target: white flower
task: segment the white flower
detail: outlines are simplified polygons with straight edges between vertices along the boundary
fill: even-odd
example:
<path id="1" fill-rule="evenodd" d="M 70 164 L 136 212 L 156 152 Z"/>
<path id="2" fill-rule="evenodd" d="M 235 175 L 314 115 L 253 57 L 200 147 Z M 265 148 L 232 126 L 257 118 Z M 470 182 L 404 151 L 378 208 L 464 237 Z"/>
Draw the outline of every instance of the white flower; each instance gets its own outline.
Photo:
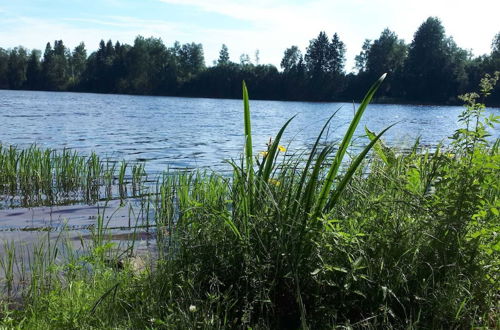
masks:
<path id="1" fill-rule="evenodd" d="M 195 312 L 197 311 L 197 307 L 194 305 L 190 305 L 189 307 L 189 311 L 194 313 Z"/>

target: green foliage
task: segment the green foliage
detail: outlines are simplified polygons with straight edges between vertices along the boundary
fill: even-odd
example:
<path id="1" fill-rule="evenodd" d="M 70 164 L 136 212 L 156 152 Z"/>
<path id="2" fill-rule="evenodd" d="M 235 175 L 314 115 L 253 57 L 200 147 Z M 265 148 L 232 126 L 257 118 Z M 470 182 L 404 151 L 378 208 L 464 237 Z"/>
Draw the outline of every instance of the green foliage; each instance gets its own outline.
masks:
<path id="1" fill-rule="evenodd" d="M 42 64 L 41 83 L 44 89 L 49 90 L 66 90 L 68 86 L 70 76 L 69 57 L 69 50 L 64 45 L 62 40 L 55 40 L 53 49 L 48 42 L 44 52 Z"/>
<path id="2" fill-rule="evenodd" d="M 21 89 L 26 81 L 26 72 L 27 68 L 28 58 L 27 50 L 22 47 L 16 47 L 10 51 L 8 62 L 8 69 L 7 74 L 9 85 L 12 89 Z"/>
<path id="3" fill-rule="evenodd" d="M 409 48 L 408 57 L 405 67 L 407 83 L 407 91 L 409 96 L 415 100 L 422 99 L 426 99 L 432 102 L 445 102 L 450 96 L 452 90 L 456 93 L 460 91 L 459 87 L 462 76 L 465 76 L 465 63 L 467 59 L 467 53 L 456 46 L 452 38 L 446 37 L 444 28 L 438 18 L 430 17 L 423 23 L 415 33 L 414 38 Z"/>
<path id="4" fill-rule="evenodd" d="M 87 58 L 87 52 L 85 48 L 85 44 L 82 42 L 77 46 L 75 47 L 73 51 L 69 60 L 71 69 L 71 77 L 70 86 L 77 86 L 80 82 L 81 77 L 85 71 Z"/>
<path id="5" fill-rule="evenodd" d="M 365 39 L 365 40 L 362 46 L 362 50 L 359 54 L 355 56 L 355 69 L 357 69 L 359 73 L 361 73 L 367 70 L 367 66 L 368 54 L 370 50 L 372 43 L 373 42 L 369 39 Z"/>
<path id="6" fill-rule="evenodd" d="M 131 45 L 101 41 L 97 50 L 88 56 L 83 42 L 70 53 L 61 40 L 54 42 L 54 48 L 48 43 L 41 59 L 37 50 L 30 52 L 21 47 L 6 50 L 0 49 L 0 88 L 43 90 L 64 90 L 107 93 L 125 93 L 151 95 L 239 98 L 241 93 L 237 86 L 244 79 L 251 88 L 254 98 L 317 101 L 343 101 L 362 100 L 364 91 L 384 72 L 388 73 L 388 78 L 378 94 L 378 100 L 383 102 L 458 103 L 456 96 L 470 90 L 477 85 L 484 74 L 498 71 L 500 67 L 500 55 L 498 44 L 498 35 L 492 39 L 492 53 L 474 58 L 470 52 L 458 47 L 451 37 L 447 37 L 439 18 L 429 17 L 418 29 L 411 44 L 407 45 L 392 31 L 385 29 L 375 41 L 365 40 L 361 52 L 355 57 L 357 73 L 345 74 L 345 46 L 336 32 L 330 39 L 324 31 L 310 41 L 303 55 L 297 45 L 286 49 L 280 64 L 282 72 L 272 65 L 260 65 L 258 50 L 253 64 L 247 52 L 241 55 L 239 63 L 230 62 L 228 47 L 223 44 L 218 58 L 211 67 L 206 67 L 202 44 L 176 42 L 168 48 L 161 39 L 138 36 Z M 489 100 L 492 104 L 500 104 L 500 87 L 496 86 Z"/>
<path id="7" fill-rule="evenodd" d="M 283 58 L 280 65 L 283 70 L 285 74 L 288 74 L 298 70 L 300 65 L 303 63 L 303 57 L 298 47 L 297 46 L 293 46 L 285 50 Z"/>
<path id="8" fill-rule="evenodd" d="M 218 61 L 217 60 L 217 65 L 222 66 L 220 65 L 225 65 L 229 64 L 230 60 L 229 56 L 229 52 L 227 46 L 224 44 L 223 44 L 220 51 Z"/>
<path id="9" fill-rule="evenodd" d="M 369 49 L 366 60 L 366 69 L 368 76 L 367 78 L 371 81 L 375 79 L 383 73 L 387 73 L 390 78 L 399 77 L 402 72 L 405 60 L 407 56 L 407 47 L 402 39 L 398 39 L 396 34 L 388 29 L 385 29 L 381 34 L 379 38 L 375 40 Z M 393 87 L 389 84 L 385 88 L 388 92 Z"/>
<path id="10" fill-rule="evenodd" d="M 30 89 L 39 89 L 41 82 L 41 68 L 40 59 L 41 55 L 40 51 L 36 50 L 32 50 L 28 62 L 26 72 L 26 87 Z"/>
<path id="11" fill-rule="evenodd" d="M 94 202 L 101 199 L 110 199 L 115 197 L 112 188 L 118 188 L 121 199 L 128 197 L 127 185 L 131 184 L 136 187 L 132 189 L 132 195 L 136 196 L 141 194 L 141 183 L 146 180 L 146 176 L 133 171 L 140 171 L 140 164 L 135 164 L 130 175 L 127 169 L 127 162 L 122 162 L 118 171 L 115 162 L 103 159 L 92 153 L 88 156 L 84 156 L 68 149 L 59 152 L 49 149 L 42 149 L 35 146 L 23 150 L 12 146 L 4 146 L 0 145 L 0 207 L 30 207 L 44 205 L 51 205 L 66 204 L 70 202 Z"/>
<path id="12" fill-rule="evenodd" d="M 0 88 L 9 88 L 8 74 L 9 52 L 1 48 L 0 49 Z"/>

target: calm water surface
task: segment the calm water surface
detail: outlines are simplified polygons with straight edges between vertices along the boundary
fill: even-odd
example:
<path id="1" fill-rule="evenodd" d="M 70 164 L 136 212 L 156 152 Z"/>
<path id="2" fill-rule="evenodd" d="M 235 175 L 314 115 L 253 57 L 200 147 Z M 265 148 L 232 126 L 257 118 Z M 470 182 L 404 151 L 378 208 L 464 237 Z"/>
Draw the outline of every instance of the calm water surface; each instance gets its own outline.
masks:
<path id="1" fill-rule="evenodd" d="M 214 99 L 66 93 L 0 90 L 0 142 L 4 145 L 16 145 L 23 147 L 35 143 L 41 146 L 59 149 L 72 148 L 86 153 L 93 150 L 100 154 L 120 160 L 147 161 L 147 172 L 158 173 L 166 169 L 207 168 L 222 172 L 228 168 L 225 159 L 236 158 L 242 153 L 243 137 L 242 101 Z M 294 152 L 312 144 L 325 121 L 334 111 L 339 110 L 329 130 L 329 139 L 334 140 L 341 137 L 353 115 L 353 105 L 346 103 L 320 103 L 265 101 L 253 101 L 251 103 L 254 150 L 264 150 L 269 137 L 275 135 L 283 123 L 293 115 L 298 114 L 284 136 L 283 144 L 291 143 L 289 149 Z M 365 125 L 372 130 L 378 131 L 395 122 L 400 122 L 385 134 L 384 140 L 389 144 L 402 147 L 410 145 L 420 135 L 422 145 L 432 146 L 445 139 L 457 128 L 457 117 L 463 107 L 398 105 L 369 105 L 361 123 L 359 135 Z M 500 116 L 500 108 L 487 110 Z"/>

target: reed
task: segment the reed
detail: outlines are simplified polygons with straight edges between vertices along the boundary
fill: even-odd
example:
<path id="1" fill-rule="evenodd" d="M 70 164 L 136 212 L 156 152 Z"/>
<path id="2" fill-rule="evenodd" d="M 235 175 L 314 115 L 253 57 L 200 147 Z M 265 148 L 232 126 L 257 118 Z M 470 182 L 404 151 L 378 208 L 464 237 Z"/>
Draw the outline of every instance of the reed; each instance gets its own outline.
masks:
<path id="1" fill-rule="evenodd" d="M 53 205 L 80 202 L 92 203 L 104 199 L 112 199 L 118 197 L 122 199 L 139 196 L 145 186 L 146 177 L 143 164 L 133 164 L 130 171 L 127 170 L 128 163 L 123 160 L 117 170 L 116 162 L 106 159 L 102 159 L 95 153 L 85 156 L 79 154 L 75 151 L 64 149 L 59 152 L 55 150 L 40 148 L 34 145 L 26 149 L 22 149 L 12 146 L 0 146 L 0 190 L 2 202 L 11 207 L 19 206 L 26 207 L 45 205 Z M 127 186 L 132 186 L 131 195 L 127 194 Z M 114 196 L 113 187 L 118 191 L 118 195 Z"/>

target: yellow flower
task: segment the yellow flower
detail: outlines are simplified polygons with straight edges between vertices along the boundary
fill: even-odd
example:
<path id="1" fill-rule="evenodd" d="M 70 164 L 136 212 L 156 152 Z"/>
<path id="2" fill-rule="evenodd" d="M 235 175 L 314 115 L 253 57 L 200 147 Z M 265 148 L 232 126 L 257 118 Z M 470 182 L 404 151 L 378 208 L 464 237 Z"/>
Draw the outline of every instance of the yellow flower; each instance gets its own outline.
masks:
<path id="1" fill-rule="evenodd" d="M 269 179 L 269 183 L 274 185 L 276 186 L 280 186 L 281 184 L 281 182 L 275 179 Z"/>
<path id="2" fill-rule="evenodd" d="M 269 154 L 268 153 L 267 151 L 262 151 L 258 153 L 260 154 L 258 155 L 263 155 L 261 156 L 265 157 Z"/>
<path id="3" fill-rule="evenodd" d="M 279 151 L 284 152 L 287 150 L 284 146 L 280 145 L 278 147 Z"/>

